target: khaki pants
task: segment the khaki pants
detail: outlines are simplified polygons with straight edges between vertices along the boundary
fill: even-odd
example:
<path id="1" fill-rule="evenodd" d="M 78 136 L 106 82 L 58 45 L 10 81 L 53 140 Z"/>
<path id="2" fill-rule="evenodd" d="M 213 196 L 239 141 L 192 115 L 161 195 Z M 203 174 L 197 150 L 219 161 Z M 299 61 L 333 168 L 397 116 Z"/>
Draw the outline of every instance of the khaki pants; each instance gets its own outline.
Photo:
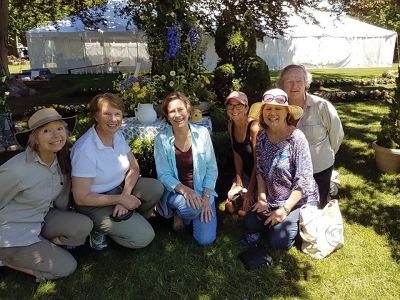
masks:
<path id="1" fill-rule="evenodd" d="M 142 248 L 148 245 L 154 238 L 155 234 L 153 228 L 146 219 L 150 217 L 156 204 L 160 199 L 163 193 L 164 189 L 163 185 L 158 180 L 150 178 L 145 178 L 141 177 L 137 182 L 132 192 L 132 194 L 141 200 L 141 205 L 128 220 L 117 222 L 111 221 L 110 216 L 114 210 L 114 206 L 95 207 L 91 206 L 78 206 L 77 210 L 89 216 L 93 221 L 95 230 L 105 233 L 117 243 L 124 247 L 133 248 Z M 122 187 L 118 187 L 104 194 L 120 194 L 122 191 Z"/>
<path id="2" fill-rule="evenodd" d="M 75 271 L 77 264 L 74 258 L 69 252 L 47 240 L 51 240 L 57 238 L 65 245 L 77 246 L 84 243 L 93 226 L 92 222 L 87 216 L 71 211 L 61 211 L 57 209 L 51 209 L 45 218 L 45 224 L 42 229 L 41 236 L 46 238 L 39 242 L 28 246 L 0 248 L 0 259 L 6 264 L 20 268 L 28 269 L 33 271 L 33 275 L 40 281 L 47 279 L 55 279 L 67 276 Z"/>

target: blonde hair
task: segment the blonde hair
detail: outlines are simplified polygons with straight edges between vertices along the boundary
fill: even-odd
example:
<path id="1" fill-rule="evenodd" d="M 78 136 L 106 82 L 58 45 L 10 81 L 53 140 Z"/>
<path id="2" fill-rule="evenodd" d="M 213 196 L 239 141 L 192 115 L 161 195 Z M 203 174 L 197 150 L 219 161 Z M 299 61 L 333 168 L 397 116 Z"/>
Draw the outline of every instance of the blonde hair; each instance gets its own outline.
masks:
<path id="1" fill-rule="evenodd" d="M 58 162 L 59 165 L 62 173 L 63 174 L 69 175 L 71 173 L 70 150 L 72 144 L 70 140 L 70 133 L 67 127 L 67 123 L 63 120 L 59 120 L 63 125 L 65 129 L 66 133 L 66 142 L 62 149 L 56 153 Z M 37 137 L 38 132 L 45 126 L 52 122 L 49 122 L 35 129 L 30 133 L 27 145 L 29 147 L 38 154 L 39 154 L 38 150 Z"/>

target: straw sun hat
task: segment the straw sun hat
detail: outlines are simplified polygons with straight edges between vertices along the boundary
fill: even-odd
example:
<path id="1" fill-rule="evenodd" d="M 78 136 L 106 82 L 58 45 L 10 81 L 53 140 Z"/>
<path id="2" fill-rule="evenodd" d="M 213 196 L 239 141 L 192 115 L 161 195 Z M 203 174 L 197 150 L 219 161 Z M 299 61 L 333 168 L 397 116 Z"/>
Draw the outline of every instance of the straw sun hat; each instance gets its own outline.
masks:
<path id="1" fill-rule="evenodd" d="M 292 119 L 296 120 L 302 117 L 303 113 L 303 109 L 299 106 L 295 105 L 289 105 L 288 101 L 288 97 L 286 93 L 282 90 L 277 88 L 269 90 L 264 93 L 262 102 L 257 102 L 252 105 L 249 114 L 249 116 L 257 120 L 259 119 L 261 113 L 261 109 L 264 104 L 274 105 L 279 106 L 287 107 Z"/>
<path id="2" fill-rule="evenodd" d="M 63 117 L 53 108 L 44 108 L 37 111 L 29 118 L 28 123 L 28 129 L 24 131 L 17 133 L 15 137 L 18 143 L 24 148 L 26 148 L 29 138 L 30 133 L 34 130 L 44 125 L 53 121 L 64 120 L 67 124 L 70 131 L 72 132 L 74 129 L 76 121 L 76 116 L 68 117 Z"/>

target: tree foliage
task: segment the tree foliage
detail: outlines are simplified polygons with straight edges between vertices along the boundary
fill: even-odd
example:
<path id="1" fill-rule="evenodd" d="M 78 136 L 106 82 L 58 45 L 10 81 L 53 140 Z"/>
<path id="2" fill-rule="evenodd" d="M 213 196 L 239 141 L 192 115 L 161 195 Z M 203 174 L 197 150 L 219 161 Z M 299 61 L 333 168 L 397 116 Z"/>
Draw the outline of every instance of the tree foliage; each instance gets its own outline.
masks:
<path id="1" fill-rule="evenodd" d="M 93 15 L 89 15 L 86 10 L 88 8 L 106 3 L 108 0 L 34 0 L 30 1 L 22 0 L 9 1 L 9 38 L 13 38 L 17 36 L 20 40 L 24 40 L 25 32 L 39 25 L 58 20 L 70 15 L 76 15 L 83 20 L 84 23 L 90 26 L 94 23 L 103 21 L 101 14 Z"/>
<path id="2" fill-rule="evenodd" d="M 356 17 L 361 20 L 366 22 L 372 24 L 389 29 L 393 30 L 400 34 L 400 0 L 356 0 L 354 1 L 348 1 L 346 7 L 346 11 L 351 15 Z"/>
<path id="3" fill-rule="evenodd" d="M 316 7 L 323 1 L 313 0 L 278 0 L 274 1 L 254 0 L 244 0 L 240 1 L 234 0 L 204 0 L 198 1 L 194 5 L 196 13 L 199 17 L 200 22 L 211 32 L 214 32 L 217 24 L 221 26 L 235 22 L 243 22 L 246 11 L 252 11 L 254 22 L 253 24 L 259 38 L 265 35 L 272 36 L 283 35 L 285 30 L 288 26 L 288 20 L 292 14 L 297 14 L 312 19 L 312 16 L 306 12 L 305 7 Z M 329 2 L 335 10 L 340 11 L 342 0 L 330 0 Z"/>

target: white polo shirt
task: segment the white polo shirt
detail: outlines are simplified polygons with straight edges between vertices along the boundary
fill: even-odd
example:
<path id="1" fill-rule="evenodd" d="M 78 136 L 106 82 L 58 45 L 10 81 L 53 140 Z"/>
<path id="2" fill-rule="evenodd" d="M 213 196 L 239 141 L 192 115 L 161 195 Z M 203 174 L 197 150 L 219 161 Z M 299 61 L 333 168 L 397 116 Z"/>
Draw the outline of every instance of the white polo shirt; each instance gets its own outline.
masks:
<path id="1" fill-rule="evenodd" d="M 103 193 L 112 190 L 123 182 L 130 165 L 127 155 L 131 150 L 120 130 L 115 134 L 113 143 L 114 147 L 105 146 L 102 142 L 93 126 L 83 135 L 77 140 L 72 149 L 71 156 L 71 161 L 72 169 L 71 174 L 76 177 L 93 178 L 93 182 L 91 188 L 91 192 L 98 193 Z"/>

